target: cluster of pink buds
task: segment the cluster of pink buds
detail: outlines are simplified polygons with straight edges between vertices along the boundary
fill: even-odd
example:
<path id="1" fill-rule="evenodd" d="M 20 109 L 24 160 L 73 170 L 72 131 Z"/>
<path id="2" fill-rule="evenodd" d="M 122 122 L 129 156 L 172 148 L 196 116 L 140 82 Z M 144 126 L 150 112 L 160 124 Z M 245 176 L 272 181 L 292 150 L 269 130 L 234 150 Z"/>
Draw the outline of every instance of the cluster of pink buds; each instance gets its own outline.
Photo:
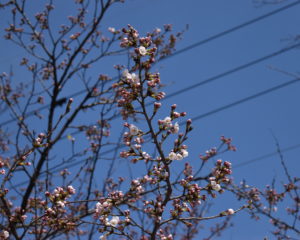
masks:
<path id="1" fill-rule="evenodd" d="M 66 207 L 67 201 L 67 197 L 68 199 L 71 195 L 75 194 L 75 190 L 72 186 L 68 186 L 67 188 L 58 187 L 51 193 L 47 191 L 45 194 L 49 199 L 52 204 L 52 207 L 49 207 L 45 206 L 45 214 L 42 219 L 43 220 L 43 224 L 48 225 L 55 228 L 63 228 L 67 231 L 73 229 L 77 225 L 70 218 L 65 215 L 67 211 Z M 40 230 L 32 230 L 31 232 L 32 234 L 36 233 Z"/>
<path id="2" fill-rule="evenodd" d="M 232 145 L 232 139 L 230 138 L 226 138 L 223 136 L 221 136 L 221 141 L 222 143 L 219 149 L 215 148 L 215 147 L 210 149 L 205 152 L 205 155 L 201 155 L 199 156 L 201 160 L 206 161 L 211 158 L 215 156 L 219 153 L 220 153 L 220 148 L 224 145 L 228 146 L 227 147 L 225 150 L 221 151 L 221 153 L 227 151 L 236 151 L 236 147 Z"/>
<path id="3" fill-rule="evenodd" d="M 159 101 L 163 99 L 163 97 L 164 99 L 166 95 L 165 92 L 159 92 L 156 94 L 152 93 L 151 96 L 157 100 Z"/>
<path id="4" fill-rule="evenodd" d="M 156 201 L 150 200 L 152 201 L 144 201 L 144 207 L 145 205 L 144 212 L 146 213 L 153 218 L 157 222 L 161 221 L 161 215 L 163 214 L 164 210 L 163 200 L 161 195 L 160 195 L 156 197 Z"/>
<path id="5" fill-rule="evenodd" d="M 4 168 L 6 166 L 6 162 L 0 155 L 0 175 L 4 175 L 6 172 Z"/>
<path id="6" fill-rule="evenodd" d="M 129 83 L 121 81 L 123 82 L 121 82 L 117 84 L 113 84 L 113 87 L 116 88 L 116 95 L 117 95 L 119 99 L 117 101 L 118 107 L 121 107 L 121 113 L 124 119 L 128 118 L 129 115 L 134 114 L 134 109 L 132 103 L 136 100 L 136 96 L 138 96 L 138 94 L 139 88 L 136 88 L 141 85 L 137 84 L 135 86 L 137 87 L 132 87 L 126 86 Z M 133 81 L 131 84 L 132 85 Z"/>
<path id="7" fill-rule="evenodd" d="M 115 190 L 117 191 L 114 191 L 110 192 L 108 196 L 109 196 L 109 197 L 113 202 L 117 202 L 122 201 L 122 200 L 124 196 L 123 192 L 121 191 Z"/>
<path id="8" fill-rule="evenodd" d="M 148 175 L 145 175 L 142 180 L 143 182 L 147 183 L 147 182 L 151 184 L 156 184 L 157 182 L 158 181 L 154 178 Z"/>
<path id="9" fill-rule="evenodd" d="M 156 177 L 156 182 L 160 182 L 159 181 L 167 179 L 169 176 L 168 172 L 166 171 L 166 167 L 159 163 L 158 165 L 154 165 L 152 169 L 149 173 L 150 175 L 151 173 L 151 175 Z M 154 181 L 154 177 L 151 182 L 153 184 L 155 180 Z"/>
<path id="10" fill-rule="evenodd" d="M 172 120 L 171 117 L 166 117 L 165 119 L 161 120 L 158 121 L 158 122 L 160 129 L 165 130 L 170 130 L 170 132 L 174 134 L 177 133 L 178 133 L 179 129 L 179 124 L 177 122 L 174 124 L 172 124 Z"/>
<path id="11" fill-rule="evenodd" d="M 106 121 L 100 121 L 100 119 L 97 123 L 97 125 L 94 125 L 86 127 L 79 127 L 80 130 L 85 130 L 86 137 L 90 142 L 91 149 L 92 151 L 96 151 L 98 149 L 100 140 L 103 138 L 101 137 L 106 137 L 110 136 L 110 124 Z"/>
<path id="12" fill-rule="evenodd" d="M 100 216 L 109 214 L 111 211 L 113 205 L 112 204 L 111 200 L 109 199 L 101 199 L 96 205 L 95 212 L 95 216 L 96 218 Z"/>
<path id="13" fill-rule="evenodd" d="M 40 74 L 42 75 L 42 79 L 44 80 L 48 80 L 49 78 L 53 78 L 54 74 L 54 68 L 50 66 L 50 63 L 49 66 L 45 66 L 42 70 Z"/>
<path id="14" fill-rule="evenodd" d="M 18 166 L 31 166 L 31 162 L 29 161 L 25 161 L 27 160 L 29 155 L 33 152 L 33 149 L 31 149 L 29 150 L 21 155 L 21 156 L 18 157 Z M 1 164 L 0 162 L 0 166 L 1 168 Z M 0 161 L 1 163 L 1 159 Z"/>
<path id="15" fill-rule="evenodd" d="M 212 148 L 206 151 L 205 154 L 206 155 L 201 155 L 199 156 L 201 160 L 206 161 L 217 154 L 217 150 L 214 146 L 214 148 Z"/>
<path id="16" fill-rule="evenodd" d="M 43 144 L 44 139 L 45 141 L 46 135 L 44 133 L 40 133 L 36 139 L 35 140 L 33 144 L 34 147 L 43 147 L 47 146 L 47 144 Z"/>
<path id="17" fill-rule="evenodd" d="M 185 201 L 190 203 L 192 205 L 190 206 L 195 206 L 201 204 L 201 200 L 206 200 L 206 195 L 200 195 L 201 187 L 197 186 L 199 185 L 195 183 L 191 183 L 191 180 L 192 182 L 194 178 L 192 175 L 188 175 L 185 179 L 180 180 L 180 184 L 187 192 L 184 198 Z"/>
<path id="18" fill-rule="evenodd" d="M 119 82 L 113 84 L 113 88 L 115 88 L 118 99 L 117 102 L 119 107 L 122 107 L 121 112 L 125 120 L 129 116 L 135 113 L 133 103 L 140 97 L 141 90 L 144 90 L 144 83 L 147 82 L 147 91 L 146 96 L 149 96 L 159 101 L 165 97 L 165 93 L 157 91 L 160 87 L 160 77 L 158 73 L 151 73 L 148 71 L 153 63 L 155 62 L 155 55 L 157 52 L 157 47 L 151 47 L 153 44 L 151 34 L 149 34 L 145 37 L 139 37 L 138 32 L 131 26 L 129 24 L 127 29 L 124 28 L 122 31 L 124 35 L 121 42 L 120 46 L 126 48 L 134 48 L 134 52 L 131 56 L 135 64 L 131 69 L 124 69 Z M 136 72 L 139 70 L 138 75 Z M 145 70 L 143 75 L 143 70 Z"/>
<path id="19" fill-rule="evenodd" d="M 185 200 L 189 202 L 192 205 L 190 206 L 195 206 L 201 204 L 201 200 L 205 200 L 205 195 L 202 196 L 200 195 L 201 187 L 197 186 L 199 185 L 195 183 L 193 184 L 189 184 L 187 187 L 188 192 L 187 193 L 185 197 Z"/>
<path id="20" fill-rule="evenodd" d="M 5 230 L 2 230 L 0 233 L 0 239 L 7 240 L 5 239 L 9 239 L 9 232 Z"/>
<path id="21" fill-rule="evenodd" d="M 227 176 L 232 174 L 231 165 L 231 163 L 227 161 L 224 162 L 224 164 L 220 158 L 219 160 L 217 160 L 215 167 L 212 171 L 212 177 L 208 180 L 210 180 L 210 182 L 207 188 L 221 193 L 224 191 L 221 187 L 221 183 L 226 183 L 227 185 L 230 181 L 230 178 Z M 210 194 L 214 197 L 216 197 L 217 196 L 213 193 Z"/>
<path id="22" fill-rule="evenodd" d="M 110 135 L 110 124 L 106 121 L 99 121 L 98 120 L 97 125 L 95 125 L 88 127 L 87 128 L 85 133 L 88 140 L 91 141 L 97 142 L 98 141 L 104 136 L 106 137 Z"/>
<path id="23" fill-rule="evenodd" d="M 171 111 L 170 116 L 165 117 L 163 120 L 158 120 L 158 124 L 160 129 L 163 130 L 169 131 L 171 133 L 175 134 L 179 132 L 179 125 L 177 122 L 174 124 L 173 125 L 172 120 L 176 119 L 180 117 L 184 117 L 186 114 L 185 112 L 181 112 L 181 113 L 175 111 L 175 110 L 177 106 L 178 105 L 174 104 L 171 107 Z M 192 121 L 188 120 L 187 125 L 189 125 L 190 127 L 191 122 Z"/>
<path id="24" fill-rule="evenodd" d="M 65 189 L 61 187 L 56 187 L 52 194 L 51 192 L 46 191 L 45 194 L 49 199 L 58 209 L 60 208 L 64 208 L 66 203 L 67 198 L 68 198 L 76 193 L 76 190 L 72 187 L 74 186 L 67 186 L 67 188 Z M 51 213 L 51 210 L 50 211 Z"/>
<path id="25" fill-rule="evenodd" d="M 231 151 L 236 151 L 236 147 L 232 145 L 232 139 L 230 138 L 226 138 L 223 136 L 221 136 L 221 141 L 224 142 L 222 143 L 227 145 L 227 149 Z"/>
<path id="26" fill-rule="evenodd" d="M 173 240 L 173 238 L 172 234 L 164 234 L 164 231 L 161 229 L 160 229 L 157 234 L 157 235 L 160 239 L 161 240 Z"/>
<path id="27" fill-rule="evenodd" d="M 122 31 L 124 35 L 121 41 L 120 46 L 124 48 L 133 47 L 135 48 L 135 52 L 136 56 L 134 58 L 136 62 L 139 62 L 139 59 L 147 55 L 149 56 L 149 59 L 143 63 L 142 62 L 143 67 L 149 69 L 152 63 L 155 61 L 154 54 L 157 50 L 156 47 L 150 48 L 149 48 L 152 44 L 152 40 L 150 34 L 147 35 L 149 36 L 139 38 L 139 36 L 138 31 L 133 28 L 132 26 L 128 25 L 128 29 L 123 28 Z"/>
<path id="28" fill-rule="evenodd" d="M 129 128 L 129 132 L 125 132 L 123 135 L 123 141 L 125 145 L 129 147 L 129 150 L 127 150 L 120 152 L 120 157 L 125 158 L 127 158 L 131 156 L 136 157 L 130 160 L 134 163 L 135 163 L 140 160 L 143 160 L 147 162 L 152 159 L 150 155 L 146 152 L 142 150 L 142 144 L 144 143 L 144 139 L 142 138 L 143 132 L 138 127 L 133 124 L 124 123 L 124 126 Z"/>
<path id="29" fill-rule="evenodd" d="M 193 172 L 192 166 L 187 162 L 186 161 L 185 166 L 184 172 L 183 172 L 186 177 L 191 176 L 192 176 Z"/>
<path id="30" fill-rule="evenodd" d="M 47 204 L 45 200 L 43 200 L 40 198 L 29 198 L 28 202 L 28 206 L 31 208 L 38 208 L 42 209 L 45 208 L 46 204 Z"/>
<path id="31" fill-rule="evenodd" d="M 142 182 L 138 179 L 134 179 L 136 180 L 132 180 L 131 183 L 131 191 L 135 191 L 137 195 L 138 193 L 138 195 L 145 191 L 144 187 L 142 186 Z"/>
<path id="32" fill-rule="evenodd" d="M 161 82 L 159 73 L 153 73 L 155 74 L 147 73 L 146 75 L 147 85 L 152 88 L 159 86 L 160 82 Z"/>
<path id="33" fill-rule="evenodd" d="M 260 197 L 261 193 L 258 188 L 250 188 L 250 190 L 246 191 L 245 192 L 246 196 L 247 194 L 247 198 L 251 201 L 258 202 L 262 199 Z"/>
<path id="34" fill-rule="evenodd" d="M 173 218 L 175 218 L 181 215 L 185 212 L 191 212 L 191 209 L 189 208 L 187 203 L 185 202 L 181 202 L 180 199 L 174 199 L 172 204 L 174 208 L 173 210 L 170 210 L 170 212 Z"/>
<path id="35" fill-rule="evenodd" d="M 128 25 L 128 29 L 123 28 L 122 31 L 123 32 L 125 36 L 122 39 L 120 45 L 120 47 L 124 48 L 133 47 L 137 45 L 139 38 L 139 34 L 137 30 L 132 27 L 133 26 Z"/>
<path id="36" fill-rule="evenodd" d="M 49 27 L 48 18 L 48 14 L 45 10 L 45 12 L 39 13 L 36 14 L 35 17 L 40 25 L 40 28 L 43 29 L 48 29 Z M 50 6 L 52 5 L 47 5 Z M 49 7 L 48 9 L 50 9 Z"/>
<path id="37" fill-rule="evenodd" d="M 17 207 L 16 209 L 15 207 L 14 214 L 11 215 L 10 220 L 12 222 L 16 223 L 20 222 L 24 222 L 27 218 L 27 215 L 24 214 L 25 210 L 23 210 L 19 207 Z"/>
<path id="38" fill-rule="evenodd" d="M 274 189 L 273 189 L 269 186 L 267 186 L 265 191 L 266 199 L 267 200 L 269 204 L 274 205 L 275 205 L 280 201 L 282 201 L 285 195 L 285 193 L 276 193 L 278 192 Z"/>
<path id="39" fill-rule="evenodd" d="M 287 183 L 289 184 L 284 184 L 285 191 L 290 192 L 290 191 L 299 189 L 299 186 L 298 186 L 294 183 L 295 181 L 296 182 L 300 180 L 296 178 L 295 179 L 294 177 L 294 182 L 293 182 Z"/>
<path id="40" fill-rule="evenodd" d="M 14 32 L 17 33 L 22 32 L 25 30 L 22 28 L 18 28 L 14 26 L 16 25 L 10 24 L 10 26 L 4 30 L 7 32 Z"/>

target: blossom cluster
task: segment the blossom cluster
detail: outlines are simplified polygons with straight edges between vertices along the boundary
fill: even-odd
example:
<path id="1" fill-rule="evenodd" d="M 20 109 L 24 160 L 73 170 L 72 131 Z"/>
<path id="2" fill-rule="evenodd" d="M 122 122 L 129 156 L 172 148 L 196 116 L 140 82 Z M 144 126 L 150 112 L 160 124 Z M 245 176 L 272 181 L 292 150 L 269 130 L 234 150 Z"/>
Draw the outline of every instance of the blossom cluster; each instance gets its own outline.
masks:
<path id="1" fill-rule="evenodd" d="M 95 207 L 95 211 L 94 218 L 99 220 L 102 226 L 103 227 L 98 230 L 104 234 L 100 236 L 100 239 L 105 240 L 110 235 L 114 233 L 114 231 L 122 231 L 122 229 L 131 222 L 130 217 L 130 210 L 125 210 L 120 214 L 125 217 L 121 220 L 120 216 L 118 215 L 113 214 L 114 207 L 116 208 L 122 203 L 124 196 L 123 192 L 121 191 L 114 191 L 109 193 L 107 198 L 101 198 L 97 203 Z"/>
<path id="2" fill-rule="evenodd" d="M 5 230 L 2 230 L 0 233 L 0 239 L 7 240 L 5 239 L 9 239 L 9 232 Z"/>
<path id="3" fill-rule="evenodd" d="M 299 178 L 291 178 L 284 164 L 282 165 L 289 181 L 279 192 L 272 184 L 262 191 L 244 184 L 238 187 L 233 185 L 231 162 L 216 159 L 213 169 L 204 169 L 209 160 L 224 152 L 236 150 L 231 138 L 221 137 L 221 145 L 208 150 L 197 160 L 191 158 L 190 149 L 186 143 L 190 132 L 193 128 L 191 119 L 184 121 L 186 113 L 178 111 L 176 103 L 172 105 L 169 114 L 159 115 L 162 105 L 161 101 L 166 97 L 160 73 L 152 67 L 175 50 L 175 45 L 182 33 L 172 34 L 170 23 L 141 37 L 137 30 L 130 25 L 120 30 L 108 27 L 109 37 L 104 36 L 100 26 L 105 13 L 110 6 L 123 0 L 90 1 L 74 0 L 77 13 L 67 17 L 67 23 L 52 29 L 54 6 L 51 1 L 35 14 L 26 11 L 30 9 L 30 1 L 22 0 L 17 1 L 7 0 L 0 8 L 11 6 L 12 19 L 8 24 L 5 37 L 26 50 L 28 56 L 21 59 L 20 64 L 32 77 L 31 86 L 23 82 L 18 86 L 11 80 L 13 74 L 0 73 L 0 98 L 6 106 L 1 106 L 4 115 L 10 113 L 17 124 L 11 136 L 11 131 L 0 129 L 0 173 L 1 177 L 0 200 L 1 227 L 0 240 L 28 238 L 27 234 L 33 234 L 32 239 L 60 238 L 64 239 L 79 238 L 84 234 L 89 234 L 89 238 L 94 238 L 93 233 L 100 234 L 100 240 L 125 239 L 149 240 L 198 239 L 198 231 L 203 220 L 227 216 L 223 225 L 215 224 L 208 239 L 219 235 L 227 226 L 230 216 L 240 211 L 229 208 L 212 216 L 208 215 L 207 207 L 212 203 L 207 201 L 220 196 L 226 189 L 236 193 L 239 200 L 246 199 L 250 210 L 258 209 L 251 215 L 256 218 L 260 214 L 267 216 L 275 227 L 274 235 L 279 239 L 288 239 L 287 234 L 290 229 L 299 234 L 297 227 L 300 207 Z M 120 54 L 129 56 L 127 64 L 114 66 L 118 76 L 116 81 L 100 72 L 95 78 L 88 79 L 88 69 L 103 57 Z M 125 121 L 122 144 L 111 139 L 102 142 L 104 137 L 110 137 L 111 130 L 110 121 L 116 117 L 116 105 Z M 62 98 L 70 81 L 81 81 L 86 88 L 85 96 L 77 98 L 71 109 L 72 99 Z M 96 110 L 101 105 L 101 119 L 94 124 L 77 125 L 79 116 L 88 109 Z M 72 143 L 70 155 L 64 157 L 62 161 L 52 160 L 62 136 L 66 136 Z M 293 226 L 273 215 L 286 196 L 293 205 L 286 208 L 288 215 L 293 217 Z M 85 135 L 89 145 L 82 149 L 74 144 L 75 138 L 66 132 L 74 128 Z M 31 121 L 32 117 L 42 118 L 42 109 L 48 117 L 43 119 L 45 133 L 39 133 Z M 120 152 L 120 160 L 116 154 L 111 158 L 104 155 L 106 145 L 116 145 L 115 154 L 121 146 L 125 148 Z M 68 172 L 67 165 L 75 163 L 77 157 L 82 164 L 74 174 Z M 115 172 L 125 174 L 122 168 L 125 163 L 131 171 L 131 163 L 136 163 L 128 176 L 116 176 Z M 52 188 L 53 176 L 58 176 L 65 187 Z M 105 176 L 96 173 L 100 162 L 101 167 L 111 166 Z M 23 178 L 26 186 L 19 188 L 19 182 L 13 180 Z M 120 50 L 112 49 L 115 41 L 119 41 Z M 59 174 L 52 173 L 62 166 Z M 40 105 L 49 101 L 50 107 Z M 71 184 L 81 185 L 76 190 Z M 104 178 L 104 182 L 99 186 L 99 182 Z M 81 231 L 82 226 L 89 230 Z"/>
<path id="4" fill-rule="evenodd" d="M 45 194 L 54 205 L 55 209 L 58 210 L 64 209 L 66 205 L 66 201 L 70 196 L 75 194 L 76 192 L 75 188 L 72 186 L 70 185 L 65 189 L 61 187 L 56 187 L 53 193 L 48 192 L 45 192 Z M 55 214 L 55 210 L 52 208 L 47 208 L 46 213 L 50 215 L 54 215 Z"/>
<path id="5" fill-rule="evenodd" d="M 6 164 L 7 160 L 6 162 L 5 159 L 4 160 L 1 156 L 0 159 L 0 175 L 4 175 L 6 172 L 4 168 L 5 166 L 6 168 L 6 166 L 7 162 Z"/>
<path id="6" fill-rule="evenodd" d="M 179 132 L 179 125 L 177 121 L 175 124 L 172 124 L 172 120 L 171 117 L 166 117 L 165 119 L 161 120 L 160 119 L 158 123 L 160 128 L 160 129 L 165 130 L 170 130 L 171 133 L 175 134 Z"/>
<path id="7" fill-rule="evenodd" d="M 170 152 L 168 156 L 170 160 L 182 160 L 184 158 L 188 157 L 188 151 L 186 149 L 182 148 L 178 153 L 176 153 L 172 151 Z"/>
<path id="8" fill-rule="evenodd" d="M 161 100 L 166 94 L 157 90 L 160 88 L 160 77 L 158 73 L 151 73 L 148 71 L 153 63 L 155 62 L 155 56 L 157 49 L 152 41 L 151 35 L 144 37 L 139 37 L 138 31 L 131 26 L 129 24 L 127 29 L 121 29 L 124 35 L 120 44 L 121 48 L 134 48 L 132 58 L 135 64 L 131 69 L 127 69 L 123 70 L 120 80 L 118 83 L 113 84 L 113 86 L 116 90 L 116 94 L 118 98 L 117 102 L 119 107 L 121 107 L 121 113 L 123 118 L 127 118 L 135 113 L 134 109 L 134 105 L 135 101 L 139 101 L 139 97 L 140 98 L 145 96 L 140 96 L 140 92 L 144 89 L 144 82 L 148 83 L 147 84 L 147 95 L 157 100 Z M 144 76 L 142 76 L 142 70 L 145 70 Z"/>

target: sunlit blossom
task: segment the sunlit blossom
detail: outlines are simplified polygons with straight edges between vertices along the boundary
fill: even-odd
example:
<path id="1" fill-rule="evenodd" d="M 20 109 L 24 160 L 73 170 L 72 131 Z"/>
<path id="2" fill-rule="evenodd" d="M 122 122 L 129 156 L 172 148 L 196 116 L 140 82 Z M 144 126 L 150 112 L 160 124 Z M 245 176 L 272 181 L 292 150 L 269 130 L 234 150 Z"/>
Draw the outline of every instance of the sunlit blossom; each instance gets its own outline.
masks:
<path id="1" fill-rule="evenodd" d="M 144 46 L 140 46 L 139 49 L 139 51 L 140 55 L 145 56 L 147 54 L 147 50 Z"/>
<path id="2" fill-rule="evenodd" d="M 139 131 L 139 128 L 136 126 L 132 124 L 131 123 L 129 127 L 130 133 L 130 135 L 134 136 L 138 135 Z"/>

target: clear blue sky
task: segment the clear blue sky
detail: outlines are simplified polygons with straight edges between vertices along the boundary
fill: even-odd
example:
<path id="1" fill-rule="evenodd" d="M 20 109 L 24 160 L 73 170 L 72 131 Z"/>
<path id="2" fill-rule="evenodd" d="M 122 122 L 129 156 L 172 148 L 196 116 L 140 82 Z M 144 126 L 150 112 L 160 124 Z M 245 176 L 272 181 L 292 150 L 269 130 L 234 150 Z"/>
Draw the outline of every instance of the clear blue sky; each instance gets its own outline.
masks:
<path id="1" fill-rule="evenodd" d="M 223 155 L 222 159 L 232 161 L 233 166 L 277 150 L 271 132 L 277 137 L 282 148 L 299 144 L 300 123 L 300 111 L 299 107 L 300 97 L 300 82 L 287 87 L 199 120 L 193 123 L 194 130 L 190 136 L 188 143 L 190 154 L 189 161 L 199 161 L 198 155 L 210 147 L 218 145 L 221 134 L 232 138 L 238 149 L 236 153 Z M 157 65 L 160 70 L 162 81 L 168 85 L 165 89 L 167 94 L 184 88 L 263 56 L 295 43 L 292 38 L 299 34 L 300 4 L 294 7 L 259 22 L 218 39 L 173 57 Z M 104 20 L 103 30 L 109 26 L 120 28 L 128 23 L 132 25 L 142 33 L 149 31 L 166 23 L 171 23 L 178 32 L 189 23 L 189 29 L 184 35 L 183 39 L 177 46 L 178 50 L 203 39 L 268 12 L 283 6 L 283 4 L 269 5 L 258 8 L 249 0 L 214 1 L 183 0 L 127 0 L 125 4 L 115 5 Z M 171 104 L 176 103 L 179 110 L 188 112 L 188 117 L 192 118 L 277 85 L 289 81 L 292 77 L 270 69 L 272 67 L 291 73 L 299 72 L 299 62 L 300 52 L 298 48 L 285 53 L 248 68 L 219 79 L 211 83 L 193 89 L 166 100 L 163 104 L 167 113 Z M 236 183 L 246 178 L 250 184 L 262 187 L 271 182 L 273 177 L 284 180 L 278 156 L 274 156 L 234 169 L 234 176 Z M 258 223 L 247 219 L 246 214 L 237 214 L 234 228 L 227 231 L 221 239 L 235 240 L 239 239 L 252 240 L 261 239 L 268 234 L 271 225 Z M 1 53 L 0 60 L 0 72 L 9 71 L 10 64 L 15 64 L 15 60 L 20 57 L 20 53 L 12 45 L 1 39 L 0 44 Z M 287 164 L 294 175 L 299 175 L 299 160 L 300 148 L 284 153 Z M 220 209 L 235 208 L 239 207 L 239 203 L 232 203 L 230 198 L 220 196 L 219 203 Z M 113 69 L 107 66 L 103 71 L 113 75 Z M 3 29 L 3 21 L 0 15 L 0 25 Z M 285 1 L 286 5 L 294 1 Z M 17 65 L 13 68 L 18 71 Z M 71 92 L 79 90 L 74 88 Z"/>

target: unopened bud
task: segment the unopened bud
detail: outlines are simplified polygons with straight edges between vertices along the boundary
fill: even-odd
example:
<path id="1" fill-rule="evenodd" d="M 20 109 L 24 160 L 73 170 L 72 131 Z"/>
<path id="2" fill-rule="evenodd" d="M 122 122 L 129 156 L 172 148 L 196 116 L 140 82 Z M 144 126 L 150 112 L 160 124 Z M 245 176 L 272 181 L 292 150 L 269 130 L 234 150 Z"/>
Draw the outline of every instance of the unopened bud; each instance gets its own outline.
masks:
<path id="1" fill-rule="evenodd" d="M 154 105 L 155 108 L 160 108 L 162 104 L 158 102 L 155 102 Z"/>
<path id="2" fill-rule="evenodd" d="M 71 108 L 71 105 L 73 102 L 74 101 L 73 98 L 70 98 L 68 101 L 66 108 L 66 113 L 70 112 Z"/>

